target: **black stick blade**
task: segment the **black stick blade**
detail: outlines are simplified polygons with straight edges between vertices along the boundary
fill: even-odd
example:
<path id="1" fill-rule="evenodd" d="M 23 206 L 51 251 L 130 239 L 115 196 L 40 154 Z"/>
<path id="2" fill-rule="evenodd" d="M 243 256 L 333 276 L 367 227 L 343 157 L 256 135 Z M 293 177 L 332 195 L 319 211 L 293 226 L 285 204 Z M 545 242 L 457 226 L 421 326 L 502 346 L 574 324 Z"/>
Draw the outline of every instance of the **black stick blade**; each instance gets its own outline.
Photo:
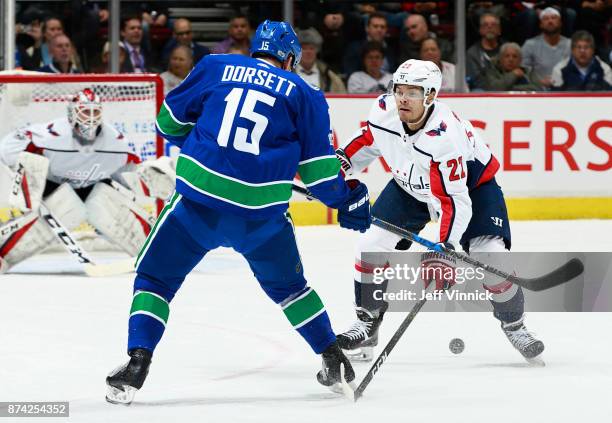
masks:
<path id="1" fill-rule="evenodd" d="M 529 290 L 536 291 L 542 291 L 565 283 L 573 279 L 583 273 L 584 269 L 584 265 L 581 260 L 577 258 L 573 258 L 562 266 L 547 274 L 536 278 L 522 278 L 514 276 L 509 277 L 509 281 L 521 286 Z"/>

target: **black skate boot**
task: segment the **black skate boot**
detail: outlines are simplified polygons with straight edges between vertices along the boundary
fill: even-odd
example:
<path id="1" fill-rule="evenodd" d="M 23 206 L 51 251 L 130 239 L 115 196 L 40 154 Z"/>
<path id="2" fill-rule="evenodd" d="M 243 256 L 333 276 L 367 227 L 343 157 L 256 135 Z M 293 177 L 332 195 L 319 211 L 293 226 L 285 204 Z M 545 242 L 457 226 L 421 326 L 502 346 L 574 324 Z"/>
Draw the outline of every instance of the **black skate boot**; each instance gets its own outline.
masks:
<path id="1" fill-rule="evenodd" d="M 348 350 L 347 355 L 351 361 L 359 361 L 368 362 L 373 359 L 373 347 L 377 346 L 378 342 L 378 330 L 383 318 L 384 312 L 372 312 L 360 307 L 356 307 L 357 320 L 348 330 L 338 335 L 337 340 L 340 347 L 344 350 Z"/>
<path id="2" fill-rule="evenodd" d="M 107 386 L 108 384 L 106 399 L 108 402 L 116 404 L 124 404 L 129 405 L 132 401 L 136 392 L 141 388 L 147 376 L 151 361 L 152 353 L 147 350 L 138 348 L 129 352 L 130 358 L 129 362 L 112 371 L 106 379 Z"/>
<path id="3" fill-rule="evenodd" d="M 341 393 L 343 392 L 342 383 L 342 373 L 344 373 L 344 379 L 353 391 L 355 389 L 354 384 L 355 374 L 350 362 L 340 348 L 336 341 L 321 354 L 322 360 L 322 370 L 317 373 L 317 378 L 318 382 L 327 387 L 334 392 Z M 343 371 L 340 369 L 343 365 Z"/>
<path id="4" fill-rule="evenodd" d="M 502 329 L 511 343 L 523 356 L 531 365 L 544 366 L 544 362 L 542 359 L 541 355 L 545 348 L 543 342 L 535 338 L 533 334 L 528 331 L 523 321 L 524 318 L 521 319 L 515 322 L 501 324 Z"/>

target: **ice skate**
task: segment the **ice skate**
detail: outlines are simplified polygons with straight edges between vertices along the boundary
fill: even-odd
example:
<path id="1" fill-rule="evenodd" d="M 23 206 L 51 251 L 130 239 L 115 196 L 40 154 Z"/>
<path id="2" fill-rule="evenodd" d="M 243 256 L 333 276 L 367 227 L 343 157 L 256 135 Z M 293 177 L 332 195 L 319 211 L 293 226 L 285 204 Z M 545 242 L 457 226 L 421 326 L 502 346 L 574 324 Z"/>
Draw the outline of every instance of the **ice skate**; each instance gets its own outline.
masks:
<path id="1" fill-rule="evenodd" d="M 112 371 L 106 379 L 107 386 L 107 391 L 106 400 L 111 403 L 128 405 L 133 401 L 135 394 L 142 386 L 147 376 L 151 360 L 152 355 L 150 351 L 143 349 L 135 349 L 129 352 L 130 358 L 129 362 Z"/>
<path id="2" fill-rule="evenodd" d="M 347 389 L 352 392 L 355 388 L 354 382 L 355 374 L 348 358 L 344 354 L 336 341 L 331 345 L 321 354 L 322 360 L 322 370 L 317 373 L 317 378 L 318 382 L 327 387 L 332 391 L 338 393 L 343 393 L 348 396 Z"/>
<path id="3" fill-rule="evenodd" d="M 382 312 L 376 314 L 360 307 L 356 307 L 357 321 L 345 332 L 338 335 L 337 340 L 340 347 L 345 350 L 348 357 L 351 361 L 358 362 L 370 362 L 373 358 L 374 348 L 378 343 L 378 330 L 384 316 Z"/>
<path id="4" fill-rule="evenodd" d="M 501 327 L 510 342 L 523 356 L 529 364 L 536 366 L 544 366 L 545 364 L 541 355 L 544 350 L 544 343 L 533 336 L 535 335 L 528 331 L 523 321 L 523 317 L 521 319 L 515 322 L 507 323 L 502 323 Z"/>

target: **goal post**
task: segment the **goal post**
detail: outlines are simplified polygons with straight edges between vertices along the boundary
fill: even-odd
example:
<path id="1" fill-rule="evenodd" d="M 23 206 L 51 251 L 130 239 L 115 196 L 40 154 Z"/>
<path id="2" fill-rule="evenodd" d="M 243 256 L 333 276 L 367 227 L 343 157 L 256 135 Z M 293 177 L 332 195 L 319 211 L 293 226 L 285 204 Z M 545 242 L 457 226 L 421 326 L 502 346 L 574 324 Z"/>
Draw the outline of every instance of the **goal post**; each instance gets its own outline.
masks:
<path id="1" fill-rule="evenodd" d="M 144 160 L 161 156 L 164 152 L 164 140 L 155 133 L 155 119 L 163 101 L 163 82 L 158 74 L 54 74 L 29 72 L 13 74 L 0 74 L 0 139 L 10 132 L 23 126 L 50 121 L 66 115 L 68 103 L 75 93 L 89 87 L 100 97 L 102 104 L 103 121 L 111 125 L 124 134 L 129 143 L 133 145 L 136 154 Z"/>

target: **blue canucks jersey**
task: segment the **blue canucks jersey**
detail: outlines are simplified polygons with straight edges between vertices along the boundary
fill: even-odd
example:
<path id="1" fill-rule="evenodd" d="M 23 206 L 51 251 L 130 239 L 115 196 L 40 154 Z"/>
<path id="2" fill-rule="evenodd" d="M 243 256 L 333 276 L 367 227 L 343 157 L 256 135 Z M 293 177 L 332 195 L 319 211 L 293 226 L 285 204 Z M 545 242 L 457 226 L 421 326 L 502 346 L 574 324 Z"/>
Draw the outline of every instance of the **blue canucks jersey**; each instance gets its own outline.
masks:
<path id="1" fill-rule="evenodd" d="M 348 189 L 339 173 L 340 167 L 332 147 L 328 105 L 321 91 L 310 86 L 297 75 L 273 66 L 263 60 L 237 55 L 209 55 L 202 59 L 183 82 L 168 94 L 157 117 L 157 131 L 166 139 L 182 149 L 177 162 L 177 191 L 186 197 L 217 210 L 226 211 L 252 219 L 266 218 L 285 211 L 292 193 L 291 185 L 296 172 L 314 195 L 331 207 L 337 208 L 348 197 Z"/>

